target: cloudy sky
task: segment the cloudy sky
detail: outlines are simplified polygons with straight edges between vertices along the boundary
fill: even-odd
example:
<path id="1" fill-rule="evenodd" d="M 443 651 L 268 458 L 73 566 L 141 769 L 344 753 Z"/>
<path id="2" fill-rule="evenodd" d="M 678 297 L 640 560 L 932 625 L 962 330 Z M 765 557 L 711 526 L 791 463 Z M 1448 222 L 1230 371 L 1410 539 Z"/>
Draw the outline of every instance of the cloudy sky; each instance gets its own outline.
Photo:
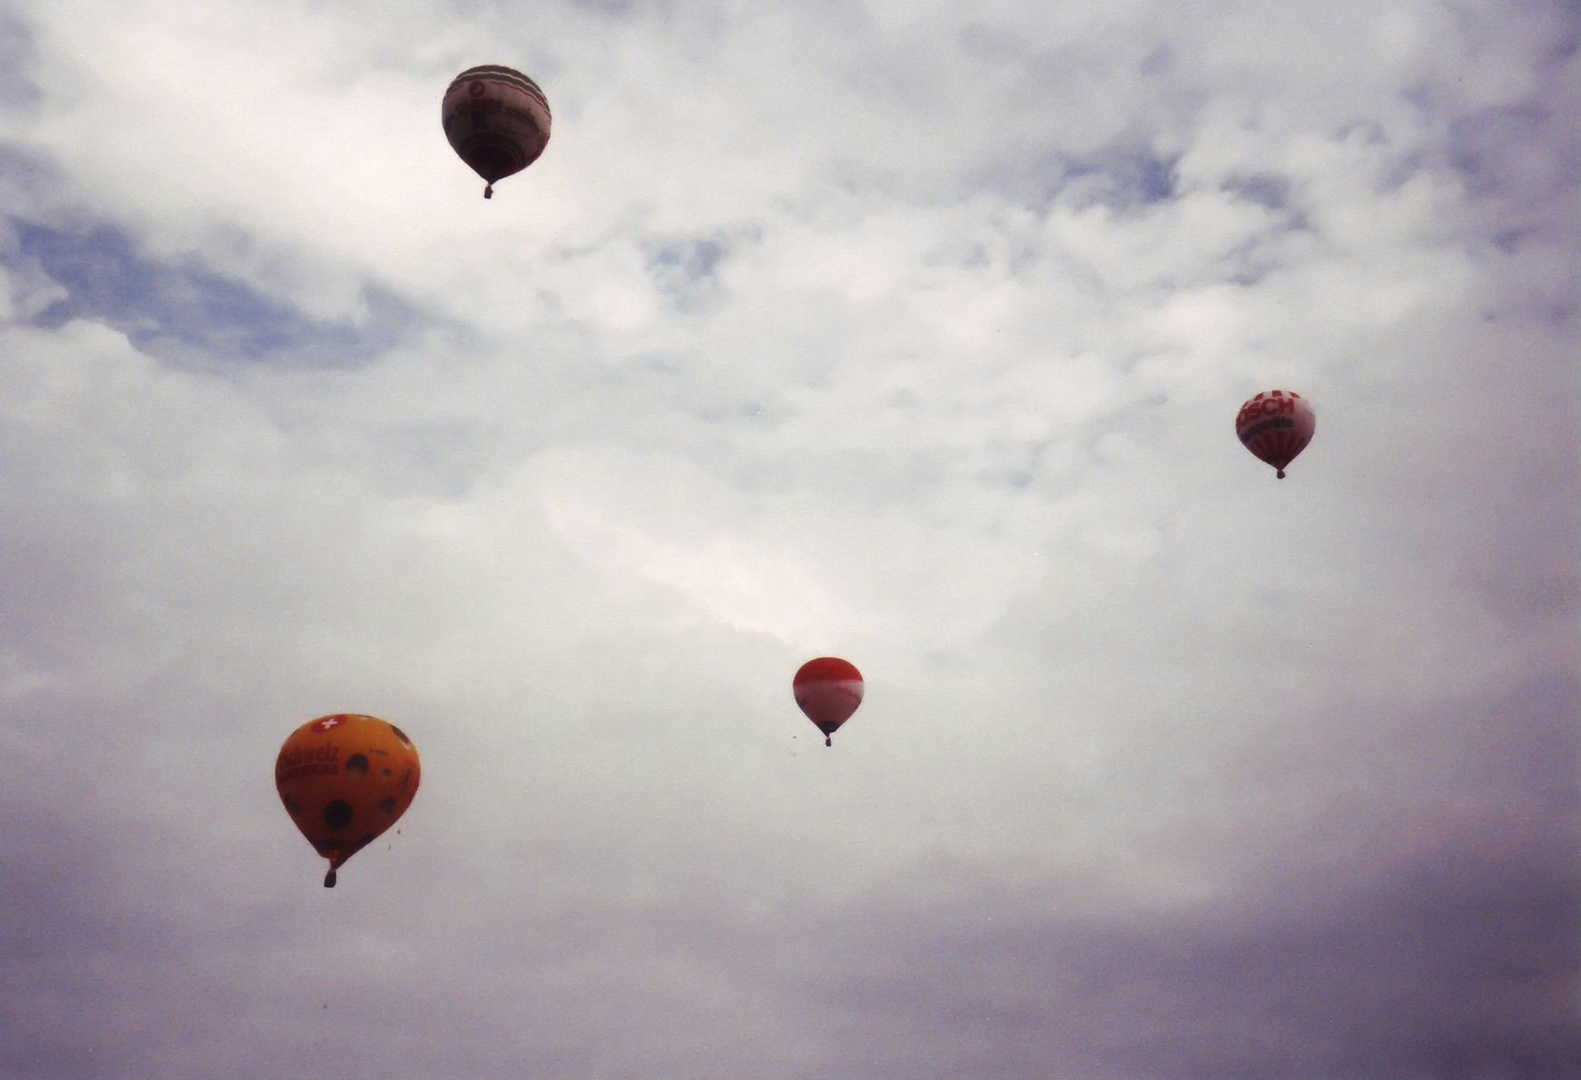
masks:
<path id="1" fill-rule="evenodd" d="M 1129 0 L 1058 7 L 1035 0 L 820 0 L 799 4 L 433 0 L 5 0 L 0 13 L 0 1068 L 4 1080 L 515 1077 L 1054 1078 L 1061 1080 L 1555 1078 L 1581 1075 L 1581 531 L 1580 14 L 1573 0 Z M 335 891 L 274 793 L 273 758 L 295 726 L 330 711 L 370 712 L 403 726 L 423 756 L 423 788 L 399 828 L 349 862 Z M 440 133 L 439 100 L 453 75 L 480 62 L 516 66 L 542 83 L 556 120 L 546 155 L 488 200 Z M 1233 437 L 1240 401 L 1278 386 L 1310 397 L 1319 433 L 1282 482 Z M 792 672 L 822 653 L 857 663 L 869 696 L 830 751 L 791 701 Z"/>

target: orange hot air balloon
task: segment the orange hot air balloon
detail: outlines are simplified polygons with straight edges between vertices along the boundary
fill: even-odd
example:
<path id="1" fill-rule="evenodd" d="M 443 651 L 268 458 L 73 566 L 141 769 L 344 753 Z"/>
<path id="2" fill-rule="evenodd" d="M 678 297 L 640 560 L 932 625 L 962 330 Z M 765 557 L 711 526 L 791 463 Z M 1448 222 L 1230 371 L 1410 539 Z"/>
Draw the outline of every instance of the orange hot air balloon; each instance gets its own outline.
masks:
<path id="1" fill-rule="evenodd" d="M 1261 460 L 1275 468 L 1277 478 L 1284 479 L 1286 467 L 1305 449 L 1315 432 L 1315 414 L 1308 400 L 1293 391 L 1274 390 L 1257 394 L 1242 405 L 1236 419 L 1236 433 L 1248 450 Z"/>
<path id="2" fill-rule="evenodd" d="M 357 714 L 331 714 L 302 725 L 285 740 L 276 763 L 276 786 L 283 804 L 298 828 L 319 853 L 331 862 L 324 885 L 334 887 L 338 868 L 397 821 L 411 804 L 420 783 L 420 762 L 411 740 L 399 728 L 375 717 Z"/>
<path id="3" fill-rule="evenodd" d="M 552 120 L 546 96 L 534 81 L 518 71 L 500 65 L 484 65 L 468 69 L 453 79 L 442 101 L 442 124 L 449 143 L 461 159 L 486 181 L 484 198 L 492 198 L 494 182 L 526 169 L 542 154 L 550 137 Z"/>
<path id="4" fill-rule="evenodd" d="M 864 690 L 863 678 L 855 666 L 841 658 L 821 657 L 806 662 L 797 672 L 793 681 L 793 690 L 796 702 L 805 714 L 826 735 L 826 746 L 832 746 L 831 736 L 855 711 L 862 701 Z"/>

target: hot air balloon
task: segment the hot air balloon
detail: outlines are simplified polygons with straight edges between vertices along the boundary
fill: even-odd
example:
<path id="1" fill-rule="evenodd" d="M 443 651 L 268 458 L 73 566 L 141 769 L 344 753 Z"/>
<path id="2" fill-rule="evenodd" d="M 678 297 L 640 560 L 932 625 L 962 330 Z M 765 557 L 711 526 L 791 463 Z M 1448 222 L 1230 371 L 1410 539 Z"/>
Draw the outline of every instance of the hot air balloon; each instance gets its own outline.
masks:
<path id="1" fill-rule="evenodd" d="M 462 160 L 486 181 L 484 198 L 492 198 L 494 182 L 524 170 L 542 154 L 550 138 L 551 114 L 545 95 L 534 81 L 518 71 L 500 65 L 483 65 L 463 71 L 449 86 L 442 102 L 442 122 L 448 141 Z"/>
<path id="2" fill-rule="evenodd" d="M 1293 391 L 1273 390 L 1257 394 L 1242 405 L 1236 419 L 1236 433 L 1245 446 L 1258 458 L 1276 469 L 1277 478 L 1284 479 L 1284 469 L 1306 448 L 1315 431 L 1315 414 L 1308 400 Z"/>
<path id="3" fill-rule="evenodd" d="M 842 658 L 822 657 L 807 661 L 797 672 L 793 681 L 793 692 L 797 704 L 807 716 L 825 735 L 826 746 L 832 746 L 831 736 L 854 712 L 863 700 L 864 686 L 862 676 L 856 667 Z"/>
<path id="4" fill-rule="evenodd" d="M 411 804 L 419 785 L 420 763 L 414 745 L 402 730 L 378 718 L 358 714 L 329 714 L 302 725 L 285 740 L 276 763 L 276 786 L 283 805 L 301 832 L 330 865 L 324 884 L 334 888 L 338 868 L 397 821 Z"/>

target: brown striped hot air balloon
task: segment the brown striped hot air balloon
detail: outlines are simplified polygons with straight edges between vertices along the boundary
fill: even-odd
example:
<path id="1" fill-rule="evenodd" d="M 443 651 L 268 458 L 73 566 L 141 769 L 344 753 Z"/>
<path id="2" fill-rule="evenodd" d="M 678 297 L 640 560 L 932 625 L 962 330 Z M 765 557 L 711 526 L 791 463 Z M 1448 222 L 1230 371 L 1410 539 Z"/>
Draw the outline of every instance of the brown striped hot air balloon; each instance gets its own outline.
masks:
<path id="1" fill-rule="evenodd" d="M 550 139 L 551 115 L 545 95 L 533 80 L 513 69 L 498 65 L 479 65 L 463 72 L 452 81 L 442 101 L 442 124 L 449 143 L 461 159 L 487 182 L 483 197 L 491 199 L 495 182 L 525 169 L 541 155 Z"/>
<path id="2" fill-rule="evenodd" d="M 1315 431 L 1315 414 L 1308 400 L 1293 391 L 1275 390 L 1257 394 L 1242 405 L 1236 419 L 1236 433 L 1248 450 L 1261 460 L 1275 468 L 1277 478 L 1284 479 L 1286 467 L 1307 447 Z"/>

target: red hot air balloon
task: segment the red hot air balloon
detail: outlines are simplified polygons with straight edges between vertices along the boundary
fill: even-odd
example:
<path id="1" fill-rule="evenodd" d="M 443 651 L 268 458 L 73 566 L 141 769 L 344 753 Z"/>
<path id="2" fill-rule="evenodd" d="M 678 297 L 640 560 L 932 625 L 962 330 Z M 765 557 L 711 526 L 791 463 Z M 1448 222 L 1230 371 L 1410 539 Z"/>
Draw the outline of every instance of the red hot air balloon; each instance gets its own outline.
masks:
<path id="1" fill-rule="evenodd" d="M 486 181 L 484 198 L 492 198 L 494 182 L 524 170 L 542 154 L 550 138 L 551 114 L 545 95 L 534 81 L 518 71 L 500 65 L 483 65 L 463 71 L 450 85 L 442 101 L 442 122 L 448 141 L 462 160 Z"/>
<path id="2" fill-rule="evenodd" d="M 826 735 L 826 746 L 832 745 L 831 736 L 854 712 L 862 701 L 864 690 L 862 676 L 855 666 L 840 658 L 824 657 L 808 661 L 797 672 L 793 681 L 793 691 L 797 704 L 808 717 Z"/>
<path id="3" fill-rule="evenodd" d="M 1236 419 L 1236 433 L 1245 446 L 1258 458 L 1276 469 L 1277 479 L 1285 478 L 1284 470 L 1307 446 L 1315 431 L 1315 414 L 1308 400 L 1293 391 L 1274 390 L 1257 394 L 1242 405 Z"/>

